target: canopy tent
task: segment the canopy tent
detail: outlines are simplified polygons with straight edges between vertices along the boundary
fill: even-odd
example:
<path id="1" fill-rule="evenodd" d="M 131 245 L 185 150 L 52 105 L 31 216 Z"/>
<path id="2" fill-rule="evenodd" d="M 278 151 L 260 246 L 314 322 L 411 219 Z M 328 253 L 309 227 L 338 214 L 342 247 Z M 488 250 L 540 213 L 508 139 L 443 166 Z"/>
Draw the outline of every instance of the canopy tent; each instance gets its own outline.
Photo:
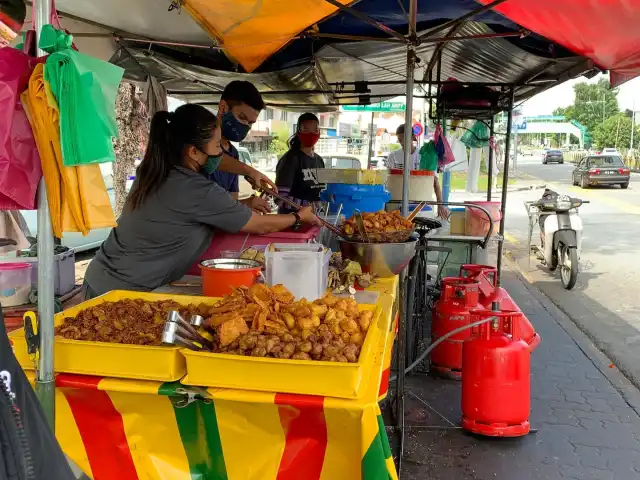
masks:
<path id="1" fill-rule="evenodd" d="M 125 68 L 128 79 L 143 81 L 149 73 L 161 81 L 172 96 L 191 102 L 216 103 L 225 83 L 233 79 L 248 79 L 254 82 L 264 94 L 267 104 L 285 107 L 295 105 L 321 110 L 322 106 L 359 103 L 361 95 L 367 95 L 372 103 L 405 93 L 406 75 L 406 45 L 376 41 L 357 41 L 327 44 L 301 65 L 274 71 L 259 71 L 250 74 L 225 71 L 221 64 L 197 54 L 192 54 L 158 45 L 143 49 L 138 42 L 125 42 L 111 61 Z M 568 57 L 551 60 L 523 50 L 505 38 L 450 42 L 442 52 L 442 78 L 454 77 L 463 82 L 523 85 L 516 90 L 516 100 L 523 100 L 556 83 L 573 77 L 591 69 L 590 62 L 582 58 Z M 422 61 L 416 77 L 420 79 L 438 43 L 423 43 L 415 52 Z M 494 33 L 487 25 L 469 21 L 458 33 L 465 36 L 490 35 Z M 366 91 L 356 91 L 355 82 L 367 82 Z M 216 68 L 207 68 L 213 64 Z"/>
<path id="2" fill-rule="evenodd" d="M 65 19 L 85 19 L 103 26 L 105 34 L 118 37 L 118 45 L 127 50 L 112 59 L 127 68 L 127 78 L 138 79 L 151 73 L 161 79 L 169 91 L 188 101 L 216 102 L 221 78 L 230 80 L 239 74 L 250 73 L 264 92 L 302 90 L 327 93 L 268 95 L 267 102 L 276 105 L 290 104 L 313 105 L 362 102 L 357 91 L 334 96 L 332 83 L 367 80 L 373 101 L 403 93 L 406 40 L 403 36 L 409 32 L 408 0 L 363 0 L 352 2 L 343 10 L 346 0 L 300 0 L 296 2 L 241 0 L 135 0 L 113 0 L 108 7 L 80 0 L 58 0 L 57 7 Z M 516 91 L 515 101 L 523 100 L 555 84 L 594 69 L 612 69 L 612 82 L 619 83 L 640 74 L 640 44 L 633 27 L 640 0 L 618 1 L 543 0 L 533 8 L 526 0 L 492 1 L 496 11 L 487 10 L 456 26 L 452 22 L 491 0 L 421 0 L 417 2 L 416 27 L 421 42 L 416 52 L 421 61 L 416 67 L 416 80 L 426 80 L 424 73 L 441 37 L 473 37 L 477 39 L 449 41 L 443 51 L 442 77 L 452 76 L 464 82 L 486 82 L 521 85 Z M 202 75 L 219 78 L 211 85 L 199 84 L 193 77 Z M 98 34 L 92 32 L 83 39 L 83 32 L 73 31 L 80 42 L 94 40 Z M 371 86 L 372 81 L 397 82 L 397 85 Z"/>

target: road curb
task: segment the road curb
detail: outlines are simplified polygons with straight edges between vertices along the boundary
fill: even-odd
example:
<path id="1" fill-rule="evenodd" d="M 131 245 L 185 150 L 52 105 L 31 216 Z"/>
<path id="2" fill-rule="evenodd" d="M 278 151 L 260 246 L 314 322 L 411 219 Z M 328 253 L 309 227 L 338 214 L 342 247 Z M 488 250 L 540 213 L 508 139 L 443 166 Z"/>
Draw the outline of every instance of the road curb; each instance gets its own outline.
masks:
<path id="1" fill-rule="evenodd" d="M 614 363 L 604 352 L 597 347 L 586 332 L 566 314 L 548 297 L 532 284 L 515 260 L 513 259 L 509 250 L 505 250 L 505 258 L 509 267 L 515 272 L 531 294 L 570 337 L 578 347 L 623 397 L 626 403 L 640 416 L 640 384 L 627 377 L 623 372 L 616 367 L 610 368 Z"/>

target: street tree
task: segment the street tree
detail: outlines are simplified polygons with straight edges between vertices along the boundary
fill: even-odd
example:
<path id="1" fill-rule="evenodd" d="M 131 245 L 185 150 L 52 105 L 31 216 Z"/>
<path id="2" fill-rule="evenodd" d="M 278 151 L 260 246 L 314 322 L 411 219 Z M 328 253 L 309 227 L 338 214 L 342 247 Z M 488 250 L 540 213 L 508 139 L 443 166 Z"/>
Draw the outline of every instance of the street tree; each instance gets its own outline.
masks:
<path id="1" fill-rule="evenodd" d="M 589 132 L 594 133 L 597 126 L 604 122 L 609 118 L 616 115 L 620 112 L 617 99 L 618 90 L 610 87 L 608 79 L 604 78 L 600 78 L 597 83 L 589 83 L 585 82 L 577 83 L 574 87 L 575 99 L 572 106 L 558 108 L 554 111 L 554 115 L 563 115 L 569 120 L 576 120 L 587 128 Z"/>
<path id="2" fill-rule="evenodd" d="M 598 148 L 629 148 L 631 139 L 632 120 L 622 112 L 609 118 L 605 122 L 598 125 L 595 130 L 593 135 L 594 141 Z M 634 133 L 634 144 L 637 145 L 640 140 L 640 128 L 636 127 Z"/>

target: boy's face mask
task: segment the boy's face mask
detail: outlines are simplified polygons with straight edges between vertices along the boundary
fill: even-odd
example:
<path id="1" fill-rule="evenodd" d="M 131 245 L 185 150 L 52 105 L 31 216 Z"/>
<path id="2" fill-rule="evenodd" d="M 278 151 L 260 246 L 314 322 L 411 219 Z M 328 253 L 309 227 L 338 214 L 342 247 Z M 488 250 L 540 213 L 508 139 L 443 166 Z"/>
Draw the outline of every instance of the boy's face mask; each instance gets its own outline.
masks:
<path id="1" fill-rule="evenodd" d="M 232 142 L 238 142 L 243 140 L 247 135 L 251 128 L 251 126 L 243 123 L 235 117 L 232 111 L 228 111 L 222 115 L 222 133 L 223 137 Z"/>

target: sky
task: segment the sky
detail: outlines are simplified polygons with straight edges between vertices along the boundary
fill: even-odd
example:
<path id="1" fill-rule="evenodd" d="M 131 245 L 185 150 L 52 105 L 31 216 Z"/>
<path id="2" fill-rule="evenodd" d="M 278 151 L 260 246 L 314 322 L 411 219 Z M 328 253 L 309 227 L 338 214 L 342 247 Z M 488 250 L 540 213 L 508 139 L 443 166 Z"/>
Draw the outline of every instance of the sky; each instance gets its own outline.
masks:
<path id="1" fill-rule="evenodd" d="M 522 106 L 522 114 L 526 116 L 549 115 L 558 107 L 565 107 L 573 104 L 574 96 L 573 85 L 580 82 L 596 83 L 603 75 L 599 75 L 590 80 L 583 77 L 569 81 L 548 90 L 526 101 Z M 634 109 L 634 98 L 636 111 L 640 110 L 640 77 L 625 83 L 619 87 L 618 100 L 619 107 L 623 111 L 626 109 Z"/>

